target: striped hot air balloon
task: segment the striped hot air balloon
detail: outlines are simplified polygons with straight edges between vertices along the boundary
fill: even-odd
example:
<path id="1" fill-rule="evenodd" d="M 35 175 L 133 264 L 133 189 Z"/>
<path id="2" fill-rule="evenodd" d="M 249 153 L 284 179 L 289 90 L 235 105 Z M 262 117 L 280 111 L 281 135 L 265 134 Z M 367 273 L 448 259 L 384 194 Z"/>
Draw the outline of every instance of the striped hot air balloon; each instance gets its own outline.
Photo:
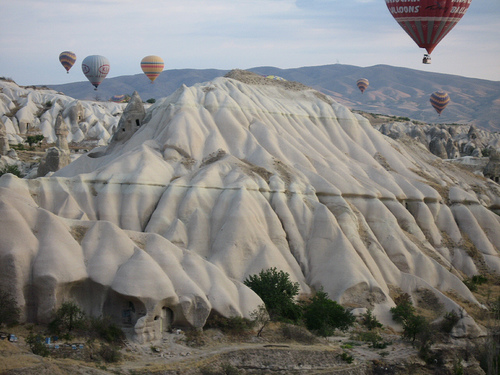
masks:
<path id="1" fill-rule="evenodd" d="M 102 82 L 108 74 L 110 69 L 110 65 L 108 60 L 106 57 L 98 55 L 90 55 L 85 58 L 82 63 L 82 70 L 84 74 L 91 83 L 97 91 L 97 88 Z"/>
<path id="2" fill-rule="evenodd" d="M 271 75 L 267 75 L 266 78 L 280 81 L 285 81 L 287 80 L 279 76 Z"/>
<path id="3" fill-rule="evenodd" d="M 472 0 L 386 0 L 386 4 L 390 12 L 397 22 L 415 42 L 418 46 L 427 50 L 429 55 L 441 40 L 449 33 L 465 14 Z"/>
<path id="4" fill-rule="evenodd" d="M 116 95 L 112 96 L 109 100 L 113 102 L 120 103 L 122 103 L 126 101 L 127 97 L 125 94 L 121 94 L 123 95 Z"/>
<path id="5" fill-rule="evenodd" d="M 163 59 L 158 56 L 152 55 L 144 57 L 141 61 L 141 68 L 145 74 L 151 81 L 152 84 L 156 78 L 160 75 L 164 68 L 164 63 Z"/>
<path id="6" fill-rule="evenodd" d="M 430 97 L 430 102 L 439 115 L 441 114 L 441 113 L 449 103 L 450 101 L 449 95 L 446 92 L 442 91 L 437 91 L 433 93 L 432 93 Z"/>
<path id="7" fill-rule="evenodd" d="M 66 70 L 69 75 L 69 71 L 74 64 L 76 60 L 76 54 L 70 51 L 63 51 L 59 56 L 59 60 L 60 62 Z"/>
<path id="8" fill-rule="evenodd" d="M 357 86 L 362 93 L 364 93 L 364 92 L 369 85 L 369 83 L 368 79 L 364 78 L 362 78 L 358 80 L 356 84 L 357 84 Z"/>

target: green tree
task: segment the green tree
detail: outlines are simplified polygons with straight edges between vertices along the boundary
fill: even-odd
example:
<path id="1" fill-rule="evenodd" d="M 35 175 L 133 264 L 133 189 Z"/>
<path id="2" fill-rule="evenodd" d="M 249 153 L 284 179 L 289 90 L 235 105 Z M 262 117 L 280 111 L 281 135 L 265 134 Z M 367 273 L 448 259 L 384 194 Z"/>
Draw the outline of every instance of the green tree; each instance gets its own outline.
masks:
<path id="1" fill-rule="evenodd" d="M 78 305 L 71 301 L 63 303 L 60 308 L 56 311 L 55 315 L 55 319 L 49 323 L 49 330 L 54 333 L 64 335 L 68 338 L 73 330 L 84 328 L 86 321 L 85 313 L 82 311 Z"/>
<path id="2" fill-rule="evenodd" d="M 0 170 L 0 176 L 1 176 L 5 174 L 10 173 L 18 177 L 21 177 L 21 172 L 18 167 L 17 165 L 11 164 L 13 165 L 8 165 L 4 167 L 4 168 Z"/>
<path id="3" fill-rule="evenodd" d="M 28 143 L 30 147 L 35 143 L 41 142 L 44 138 L 44 136 L 42 135 L 35 135 L 31 136 L 27 136 L 26 142 Z"/>
<path id="4" fill-rule="evenodd" d="M 283 271 L 279 271 L 274 267 L 266 270 L 262 270 L 258 275 L 250 275 L 243 283 L 252 289 L 263 301 L 272 320 L 287 319 L 294 321 L 299 321 L 301 314 L 301 309 L 295 302 L 294 298 L 298 295 L 299 289 L 299 283 L 293 282 L 289 279 L 289 274 Z"/>
<path id="5" fill-rule="evenodd" d="M 310 330 L 315 332 L 319 335 L 325 337 L 333 335 L 335 329 L 345 330 L 352 326 L 355 320 L 354 316 L 342 306 L 335 301 L 328 298 L 328 294 L 321 289 L 307 302 L 303 303 L 303 316 L 306 327 Z"/>
<path id="6" fill-rule="evenodd" d="M 13 296 L 10 293 L 0 290 L 0 326 L 4 324 L 10 325 L 18 323 L 20 312 L 17 302 Z"/>

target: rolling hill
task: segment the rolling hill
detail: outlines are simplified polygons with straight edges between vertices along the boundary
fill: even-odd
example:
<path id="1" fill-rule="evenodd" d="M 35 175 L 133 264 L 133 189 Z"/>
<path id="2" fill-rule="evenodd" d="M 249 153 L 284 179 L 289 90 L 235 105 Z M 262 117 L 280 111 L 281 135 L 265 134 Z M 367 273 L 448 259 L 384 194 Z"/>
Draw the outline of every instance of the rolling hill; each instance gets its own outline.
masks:
<path id="1" fill-rule="evenodd" d="M 289 80 L 299 82 L 331 96 L 340 103 L 352 109 L 388 115 L 408 117 L 415 120 L 432 123 L 449 123 L 472 124 L 482 128 L 494 131 L 500 131 L 500 82 L 423 71 L 385 65 L 362 67 L 338 64 L 331 65 L 283 69 L 272 67 L 257 67 L 248 70 L 263 75 L 277 75 Z M 179 69 L 164 71 L 152 85 L 144 74 L 123 76 L 107 79 L 101 84 L 98 91 L 94 91 L 87 81 L 61 85 L 46 85 L 76 99 L 95 99 L 106 100 L 115 94 L 131 94 L 136 90 L 144 100 L 151 98 L 157 99 L 168 96 L 183 84 L 187 86 L 208 81 L 226 74 L 227 70 L 207 69 Z M 436 90 L 445 90 L 450 94 L 451 102 L 440 117 L 429 104 L 429 95 Z M 371 83 L 363 95 L 355 85 L 356 80 L 362 77 L 367 78 Z"/>

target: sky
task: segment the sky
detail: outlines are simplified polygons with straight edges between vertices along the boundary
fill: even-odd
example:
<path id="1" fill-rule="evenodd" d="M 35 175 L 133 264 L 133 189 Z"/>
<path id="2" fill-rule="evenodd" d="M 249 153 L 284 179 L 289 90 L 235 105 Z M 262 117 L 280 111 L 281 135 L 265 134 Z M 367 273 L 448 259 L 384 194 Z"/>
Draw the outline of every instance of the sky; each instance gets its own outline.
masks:
<path id="1" fill-rule="evenodd" d="M 145 55 L 158 55 L 165 60 L 165 69 L 245 69 L 262 66 L 289 68 L 326 65 L 339 63 L 364 67 L 383 64 L 434 72 L 500 81 L 500 0 L 473 0 L 467 12 L 458 24 L 432 52 L 432 65 L 421 64 L 424 51 L 417 46 L 396 22 L 388 10 L 384 0 L 83 0 L 0 0 L 0 77 L 10 78 L 21 85 L 59 84 L 86 80 L 81 69 L 81 62 L 87 55 L 105 55 L 111 66 L 108 78 L 142 73 L 139 62 Z M 67 49 L 77 54 L 77 61 L 68 74 L 59 62 L 59 54 Z"/>

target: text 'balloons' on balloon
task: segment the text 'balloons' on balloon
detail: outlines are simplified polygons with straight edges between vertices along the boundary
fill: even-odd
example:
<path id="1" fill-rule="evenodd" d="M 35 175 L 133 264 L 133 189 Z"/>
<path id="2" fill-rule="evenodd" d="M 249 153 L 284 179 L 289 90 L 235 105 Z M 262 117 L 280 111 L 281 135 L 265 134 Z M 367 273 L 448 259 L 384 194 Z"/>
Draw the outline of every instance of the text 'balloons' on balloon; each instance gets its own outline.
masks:
<path id="1" fill-rule="evenodd" d="M 369 83 L 368 79 L 364 78 L 362 78 L 358 80 L 356 84 L 357 84 L 357 86 L 361 92 L 361 93 L 365 93 L 364 92 L 369 85 Z"/>
<path id="2" fill-rule="evenodd" d="M 466 12 L 472 0 L 412 0 L 411 2 L 407 0 L 386 0 L 386 4 L 391 14 L 398 23 L 420 48 L 425 48 L 429 55 L 437 45 L 453 28 L 460 20 Z"/>
<path id="3" fill-rule="evenodd" d="M 69 71 L 74 64 L 76 60 L 76 54 L 70 51 L 64 51 L 60 53 L 59 58 L 60 63 L 61 63 L 66 70 L 69 75 Z"/>
<path id="4" fill-rule="evenodd" d="M 141 61 L 141 68 L 145 74 L 151 81 L 152 84 L 156 78 L 160 75 L 164 68 L 164 63 L 163 59 L 158 56 L 152 55 L 144 57 Z"/>
<path id="5" fill-rule="evenodd" d="M 450 97 L 449 96 L 446 92 L 442 91 L 437 91 L 433 93 L 432 93 L 430 97 L 430 102 L 439 115 L 440 115 L 442 111 L 446 108 L 450 101 Z"/>
<path id="6" fill-rule="evenodd" d="M 97 88 L 102 82 L 108 74 L 110 69 L 110 65 L 108 60 L 106 57 L 99 55 L 90 55 L 85 58 L 82 63 L 82 70 L 84 74 L 91 83 L 97 91 Z"/>

